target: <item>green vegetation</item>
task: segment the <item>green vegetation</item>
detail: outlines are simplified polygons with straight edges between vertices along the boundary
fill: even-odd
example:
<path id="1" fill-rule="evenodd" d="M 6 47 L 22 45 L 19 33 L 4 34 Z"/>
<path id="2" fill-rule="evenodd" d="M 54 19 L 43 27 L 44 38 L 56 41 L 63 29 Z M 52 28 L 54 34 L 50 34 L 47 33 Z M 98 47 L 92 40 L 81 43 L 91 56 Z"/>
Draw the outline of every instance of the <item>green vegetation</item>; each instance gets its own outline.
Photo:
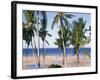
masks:
<path id="1" fill-rule="evenodd" d="M 31 43 L 32 49 L 32 54 L 33 52 L 33 47 L 32 36 L 33 38 L 34 40 L 35 37 L 35 33 L 33 32 L 37 30 L 36 29 L 34 25 L 35 21 L 35 19 L 34 12 L 32 11 L 24 11 L 25 18 L 26 22 L 23 22 L 23 41 L 24 39 L 27 45 L 27 56 L 28 54 L 28 47 Z M 35 39 L 34 41 L 33 39 L 35 47 L 36 49 L 36 44 Z"/>
<path id="2" fill-rule="evenodd" d="M 58 33 L 59 38 L 56 38 L 54 44 L 58 46 L 58 48 L 62 50 L 63 52 L 62 62 L 63 66 L 66 64 L 67 59 L 67 55 L 66 48 L 68 48 L 70 44 L 71 45 L 74 47 L 74 55 L 77 55 L 77 64 L 79 64 L 79 48 L 82 47 L 84 48 L 85 45 L 89 43 L 90 43 L 91 39 L 91 27 L 90 25 L 88 30 L 85 26 L 86 26 L 86 20 L 85 22 L 83 18 L 81 18 L 77 19 L 79 20 L 74 20 L 71 24 L 69 20 L 70 19 L 76 16 L 73 16 L 75 15 L 65 13 L 63 12 L 57 12 L 54 18 L 52 23 L 51 28 L 52 30 L 54 27 L 58 27 L 58 30 L 59 28 L 57 35 Z M 27 55 L 28 53 L 28 48 L 30 44 L 32 47 L 32 52 L 34 55 L 34 49 L 36 49 L 37 66 L 37 68 L 40 68 L 41 67 L 40 62 L 40 41 L 42 41 L 43 45 L 42 44 L 43 48 L 43 61 L 45 66 L 45 54 L 46 56 L 45 48 L 45 44 L 46 42 L 49 46 L 49 43 L 46 38 L 48 36 L 52 38 L 52 34 L 54 33 L 50 34 L 47 30 L 48 26 L 47 21 L 47 13 L 44 11 L 38 11 L 24 10 L 23 12 L 25 20 L 25 21 L 22 22 L 23 28 L 23 40 L 26 42 L 27 46 Z M 63 67 L 57 64 L 53 64 L 48 67 L 50 68 L 56 68 Z M 38 44 L 36 44 L 36 42 L 35 38 L 38 38 Z M 90 55 L 85 52 L 84 51 L 84 55 L 88 55 L 90 58 Z M 90 35 L 88 37 L 86 34 L 88 31 Z"/>
<path id="3" fill-rule="evenodd" d="M 61 68 L 63 66 L 56 64 L 52 64 L 47 68 Z"/>
<path id="4" fill-rule="evenodd" d="M 42 27 L 40 28 L 39 35 L 43 43 L 43 61 L 45 66 L 45 41 L 49 46 L 49 42 L 46 40 L 46 36 L 47 36 L 51 37 L 52 35 L 48 33 L 47 29 L 46 31 L 47 27 L 47 19 L 46 12 L 42 11 L 42 15 L 41 24 Z"/>
<path id="5" fill-rule="evenodd" d="M 77 65 L 79 62 L 79 50 L 80 46 L 84 46 L 86 44 L 84 43 L 88 43 L 85 41 L 89 38 L 85 35 L 86 31 L 85 26 L 86 25 L 86 21 L 83 20 L 83 18 L 80 18 L 76 21 L 77 20 L 73 21 L 72 25 L 71 38 L 70 40 L 72 45 L 74 46 L 74 54 L 78 55 L 77 56 Z"/>
<path id="6" fill-rule="evenodd" d="M 63 54 L 63 65 L 65 65 L 66 61 L 66 55 L 67 57 L 66 52 L 66 41 L 68 41 L 64 38 L 66 38 L 69 36 L 65 36 L 68 34 L 66 34 L 64 28 L 65 30 L 65 26 L 67 26 L 67 28 L 70 27 L 70 22 L 69 24 L 68 18 L 72 18 L 74 16 L 70 14 L 66 14 L 62 12 L 58 12 L 56 16 L 55 15 L 54 20 L 52 26 L 52 30 L 56 24 L 59 24 L 58 29 L 59 27 L 60 33 L 59 31 L 60 36 L 59 34 L 60 38 L 61 39 L 59 39 L 61 43 L 62 41 Z M 66 40 L 65 42 L 64 39 Z M 61 47 L 61 46 L 60 45 L 60 47 Z"/>
<path id="7" fill-rule="evenodd" d="M 69 42 L 70 38 L 70 30 L 68 28 L 64 27 L 62 28 L 63 34 L 63 39 L 61 38 L 62 34 L 61 36 L 61 30 L 58 31 L 59 38 L 56 38 L 56 42 L 54 44 L 58 46 L 58 48 L 62 49 L 60 50 L 65 50 L 63 48 L 62 41 L 64 41 L 64 45 L 66 49 L 70 44 Z M 64 66 L 65 61 L 64 63 L 64 52 L 63 55 L 62 63 Z M 67 58 L 67 51 L 66 53 L 66 60 Z"/>

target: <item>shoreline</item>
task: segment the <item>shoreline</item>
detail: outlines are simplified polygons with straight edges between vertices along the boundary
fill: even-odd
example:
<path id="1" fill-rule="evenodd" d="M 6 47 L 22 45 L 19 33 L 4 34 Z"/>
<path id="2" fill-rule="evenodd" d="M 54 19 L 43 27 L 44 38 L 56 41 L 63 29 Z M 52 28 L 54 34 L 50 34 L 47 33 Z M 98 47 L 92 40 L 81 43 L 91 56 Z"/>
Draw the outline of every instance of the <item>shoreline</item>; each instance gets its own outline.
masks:
<path id="1" fill-rule="evenodd" d="M 76 55 L 72 56 L 67 56 L 67 60 L 65 64 L 67 65 L 63 66 L 62 64 L 62 61 L 63 57 L 61 56 L 54 56 L 48 55 L 50 56 L 46 55 L 45 58 L 45 67 L 44 67 L 43 63 L 44 64 L 43 60 L 43 56 L 41 54 L 40 58 L 40 62 L 41 68 L 49 68 L 47 67 L 50 66 L 52 64 L 57 64 L 62 66 L 63 67 L 86 67 L 91 65 L 91 57 L 90 59 L 87 55 L 84 59 L 84 55 L 80 55 L 79 60 L 80 61 L 78 65 L 76 62 L 77 60 L 77 56 Z M 37 61 L 37 58 L 34 56 L 23 56 L 22 64 L 23 66 L 22 65 L 23 69 L 34 69 L 36 65 Z"/>

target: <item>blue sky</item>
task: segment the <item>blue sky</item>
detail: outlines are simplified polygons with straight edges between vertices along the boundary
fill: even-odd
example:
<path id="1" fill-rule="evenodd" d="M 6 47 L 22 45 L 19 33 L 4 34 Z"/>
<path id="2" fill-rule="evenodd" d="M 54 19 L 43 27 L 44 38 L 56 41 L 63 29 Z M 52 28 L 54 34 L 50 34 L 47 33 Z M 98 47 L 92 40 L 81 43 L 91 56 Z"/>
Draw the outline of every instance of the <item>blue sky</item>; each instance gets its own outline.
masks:
<path id="1" fill-rule="evenodd" d="M 54 18 L 57 13 L 58 12 L 47 12 L 47 30 L 51 35 L 52 33 L 52 37 L 48 37 L 47 35 L 46 40 L 48 40 L 48 41 L 50 45 L 48 46 L 49 45 L 45 45 L 47 48 L 56 47 L 58 46 L 54 45 L 55 39 L 59 37 L 58 36 L 57 33 L 59 29 L 57 25 L 56 24 L 53 30 L 51 28 L 52 23 Z M 73 20 L 79 20 L 77 19 L 81 17 L 82 18 L 83 18 L 84 21 L 86 21 L 86 27 L 89 28 L 87 27 L 91 26 L 91 14 L 87 13 L 78 13 L 70 12 L 72 13 L 67 13 L 65 14 L 70 14 L 74 15 L 74 17 L 70 19 L 68 19 L 71 24 Z M 25 43 L 24 41 L 23 44 L 24 48 L 26 44 Z M 90 44 L 85 45 L 88 47 L 90 47 Z M 41 47 L 40 45 L 41 48 L 42 46 L 42 42 L 40 42 Z M 23 15 L 23 19 L 24 21 L 24 17 Z M 72 46 L 73 45 L 69 46 L 72 47 Z M 36 40 L 37 42 L 37 39 Z M 30 47 L 31 47 L 31 46 L 30 45 Z"/>

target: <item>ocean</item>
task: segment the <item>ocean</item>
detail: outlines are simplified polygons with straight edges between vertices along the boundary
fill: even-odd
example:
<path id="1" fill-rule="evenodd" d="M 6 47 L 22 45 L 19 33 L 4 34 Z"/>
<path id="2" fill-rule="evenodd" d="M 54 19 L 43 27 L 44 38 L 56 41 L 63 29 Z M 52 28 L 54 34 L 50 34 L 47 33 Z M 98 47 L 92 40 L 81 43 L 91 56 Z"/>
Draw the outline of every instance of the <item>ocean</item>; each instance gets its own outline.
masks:
<path id="1" fill-rule="evenodd" d="M 46 54 L 44 55 L 49 55 L 53 56 L 60 55 L 58 56 L 62 55 L 62 52 L 64 52 L 60 49 L 56 48 L 45 48 L 45 52 Z M 32 50 L 32 48 L 27 48 L 29 49 L 24 48 L 23 51 L 23 56 L 32 56 L 33 55 Z M 79 55 L 81 55 L 85 53 L 86 53 L 90 54 L 91 52 L 91 48 L 80 48 L 79 51 Z M 67 48 L 66 51 L 67 55 L 74 55 L 74 48 Z M 43 48 L 40 48 L 40 55 L 43 55 Z M 36 49 L 34 49 L 34 55 L 36 55 Z"/>

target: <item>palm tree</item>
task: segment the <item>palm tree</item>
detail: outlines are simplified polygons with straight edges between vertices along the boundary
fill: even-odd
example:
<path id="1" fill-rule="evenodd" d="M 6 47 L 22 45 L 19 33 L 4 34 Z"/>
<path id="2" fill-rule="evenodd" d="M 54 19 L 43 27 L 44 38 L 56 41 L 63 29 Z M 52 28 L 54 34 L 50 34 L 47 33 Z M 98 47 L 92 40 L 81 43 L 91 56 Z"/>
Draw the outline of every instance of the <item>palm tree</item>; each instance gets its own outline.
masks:
<path id="1" fill-rule="evenodd" d="M 33 48 L 33 44 L 32 39 L 33 38 L 35 49 L 38 49 L 36 48 L 35 35 L 36 28 L 35 25 L 36 23 L 35 12 L 30 10 L 24 10 L 23 12 L 25 20 L 23 22 L 23 39 L 26 40 L 27 44 L 28 44 L 27 49 L 29 45 L 31 42 L 32 50 L 32 54 L 34 52 Z"/>
<path id="2" fill-rule="evenodd" d="M 40 68 L 40 39 L 39 35 L 40 25 L 39 27 L 40 22 L 39 15 L 39 11 L 36 11 L 36 19 L 37 31 L 38 40 L 38 44 L 37 48 L 38 46 L 37 51 L 37 68 Z"/>
<path id="3" fill-rule="evenodd" d="M 53 43 L 58 46 L 59 49 L 63 50 L 62 39 L 61 38 L 57 38 L 55 42 Z M 63 63 L 63 62 L 62 61 L 62 63 Z"/>
<path id="4" fill-rule="evenodd" d="M 49 46 L 49 43 L 46 39 L 47 34 L 50 38 L 52 36 L 46 31 L 42 31 L 42 29 L 40 29 L 40 36 L 43 43 L 43 62 L 45 67 L 45 53 L 46 55 L 45 50 L 45 41 Z"/>
<path id="5" fill-rule="evenodd" d="M 32 39 L 33 38 L 31 38 L 33 34 L 31 30 L 32 29 L 26 28 L 23 26 L 23 41 L 24 39 L 27 45 L 27 57 L 28 55 L 28 48 L 31 42 L 31 44 L 33 48 Z M 26 56 L 26 60 L 27 62 L 27 58 Z M 32 52 L 33 54 L 33 51 Z M 27 63 L 26 64 L 27 66 Z"/>
<path id="6" fill-rule="evenodd" d="M 85 35 L 86 31 L 85 32 L 86 28 L 85 30 L 86 21 L 83 20 L 83 18 L 79 18 L 77 22 L 76 19 L 74 22 L 73 20 L 73 25 L 71 35 L 71 43 L 74 47 L 74 54 L 78 55 L 77 56 L 77 64 L 79 64 L 79 49 L 81 45 L 82 47 L 83 42 L 86 40 L 87 36 Z"/>
<path id="7" fill-rule="evenodd" d="M 42 16 L 41 23 L 41 27 L 39 33 L 39 35 L 43 43 L 43 57 L 44 67 L 45 65 L 45 41 L 49 46 L 49 42 L 46 40 L 46 36 L 47 36 L 51 37 L 51 33 L 50 35 L 46 29 L 47 29 L 47 19 L 46 12 L 43 11 L 41 12 Z"/>
<path id="8" fill-rule="evenodd" d="M 28 53 L 28 47 L 30 43 L 30 39 L 28 37 L 28 32 L 27 28 L 23 27 L 23 41 L 24 39 L 27 45 L 27 55 Z"/>
<path id="9" fill-rule="evenodd" d="M 72 18 L 74 16 L 70 14 L 66 14 L 62 12 L 58 12 L 56 16 L 55 15 L 54 20 L 52 26 L 52 30 L 55 24 L 56 24 L 60 25 L 58 26 L 61 31 L 61 36 L 63 48 L 63 54 L 64 52 L 63 57 L 64 61 L 63 65 L 65 65 L 66 61 L 65 63 L 66 59 L 66 48 L 64 44 L 64 40 L 63 36 L 64 38 L 63 33 L 64 35 L 63 31 L 63 27 L 66 27 L 63 25 L 67 25 L 65 26 L 69 27 L 70 23 L 69 24 L 68 18 Z"/>
<path id="10" fill-rule="evenodd" d="M 43 17 L 43 12 L 45 11 L 36 11 L 37 21 L 36 20 L 37 24 L 37 30 L 38 42 L 38 50 L 37 48 L 38 56 L 37 55 L 38 62 L 38 68 L 40 68 L 40 31 L 41 23 L 40 25 L 41 21 L 41 14 Z M 45 25 L 46 21 L 45 23 L 42 24 Z M 46 16 L 45 15 L 45 17 L 46 17 Z"/>
<path id="11" fill-rule="evenodd" d="M 59 38 L 55 40 L 57 41 L 55 43 L 58 47 L 59 48 L 62 50 L 63 50 L 62 40 L 63 42 L 64 40 L 64 45 L 66 48 L 71 44 L 69 43 L 70 37 L 70 30 L 68 28 L 64 27 L 63 28 L 63 40 L 61 38 L 61 30 L 58 31 Z M 62 63 L 64 63 L 64 59 L 63 57 Z M 64 52 L 63 55 L 64 57 Z M 67 55 L 67 52 L 66 53 Z M 67 59 L 67 56 L 66 57 Z"/>
<path id="12" fill-rule="evenodd" d="M 81 44 L 83 48 L 84 52 L 83 50 L 84 54 L 84 59 L 86 55 L 87 56 L 90 58 L 91 56 L 87 53 L 89 52 L 86 52 L 85 48 L 84 50 L 84 45 L 89 44 L 91 40 L 91 26 L 89 26 L 89 29 L 85 29 L 84 31 L 84 35 L 86 32 L 89 32 L 89 36 L 88 36 L 84 39 L 82 40 L 82 44 Z"/>

